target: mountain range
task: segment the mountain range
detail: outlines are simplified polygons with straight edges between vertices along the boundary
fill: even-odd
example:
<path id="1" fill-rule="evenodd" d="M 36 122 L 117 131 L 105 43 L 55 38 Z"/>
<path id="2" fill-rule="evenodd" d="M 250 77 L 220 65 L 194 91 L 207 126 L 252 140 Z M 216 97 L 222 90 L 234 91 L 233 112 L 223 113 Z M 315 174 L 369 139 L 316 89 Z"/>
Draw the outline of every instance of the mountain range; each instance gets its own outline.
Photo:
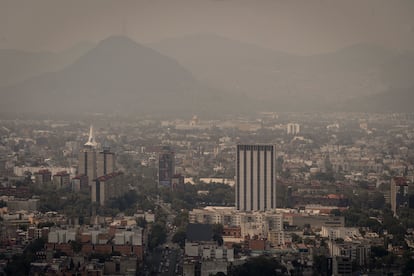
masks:
<path id="1" fill-rule="evenodd" d="M 0 50 L 0 77 L 1 111 L 28 112 L 62 112 L 66 113 L 93 112 L 107 113 L 114 112 L 172 114 L 227 113 L 269 110 L 273 111 L 330 110 L 383 112 L 411 112 L 411 107 L 405 103 L 412 102 L 414 93 L 414 54 L 410 52 L 398 52 L 372 45 L 361 44 L 348 47 L 335 52 L 311 56 L 299 56 L 276 51 L 210 34 L 199 34 L 143 45 L 123 36 L 110 37 L 96 44 L 83 45 L 61 53 L 30 53 L 11 50 Z"/>
<path id="2" fill-rule="evenodd" d="M 48 72 L 52 72 L 57 71 L 72 63 L 74 61 L 96 46 L 94 43 L 88 42 L 82 42 L 62 52 L 33 52 L 11 49 L 0 49 L 0 86 L 13 85 L 32 77 Z"/>
<path id="3" fill-rule="evenodd" d="M 195 99 L 200 99 L 205 103 L 213 100 L 216 92 L 201 84 L 193 77 L 191 73 L 180 65 L 174 60 L 142 45 L 136 43 L 128 38 L 119 36 L 107 38 L 70 64 L 55 72 L 43 73 L 14 85 L 1 88 L 2 99 L 0 107 L 3 111 L 17 111 L 34 112 L 39 111 L 72 113 L 85 112 L 91 112 L 110 113 L 114 112 L 143 113 L 156 112 L 160 113 L 189 112 Z"/>
<path id="4" fill-rule="evenodd" d="M 166 40 L 149 45 L 162 53 L 174 58 L 191 71 L 195 77 L 208 83 L 213 87 L 231 94 L 253 95 L 262 101 L 272 105 L 272 109 L 289 111 L 308 110 L 330 110 L 334 107 L 347 107 L 343 110 L 353 110 L 351 103 L 368 100 L 378 94 L 388 91 L 392 93 L 404 83 L 404 88 L 414 87 L 414 53 L 406 52 L 402 53 L 371 44 L 357 44 L 333 52 L 310 56 L 299 56 L 272 50 L 210 34 L 200 34 Z M 380 111 L 384 109 L 379 105 L 370 109 Z M 399 110 L 398 106 L 390 107 L 386 109 Z"/>

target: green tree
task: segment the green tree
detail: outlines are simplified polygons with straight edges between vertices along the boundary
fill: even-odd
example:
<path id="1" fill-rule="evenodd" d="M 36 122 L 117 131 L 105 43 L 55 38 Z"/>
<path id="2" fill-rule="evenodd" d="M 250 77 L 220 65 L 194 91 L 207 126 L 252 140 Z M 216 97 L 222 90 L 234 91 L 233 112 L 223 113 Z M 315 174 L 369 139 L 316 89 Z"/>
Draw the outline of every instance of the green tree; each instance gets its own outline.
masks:
<path id="1" fill-rule="evenodd" d="M 78 253 L 80 252 L 82 248 L 82 244 L 78 241 L 74 240 L 76 241 L 71 241 L 70 244 L 73 251 L 73 252 Z"/>
<path id="2" fill-rule="evenodd" d="M 383 209 L 384 205 L 385 205 L 385 201 L 384 194 L 380 192 L 374 192 L 371 196 L 370 205 L 371 205 L 370 207 L 374 209 Z"/>
<path id="3" fill-rule="evenodd" d="M 313 264 L 312 268 L 313 272 L 313 275 L 326 275 L 327 272 L 326 269 L 327 258 L 323 255 L 314 255 L 313 258 Z"/>
<path id="4" fill-rule="evenodd" d="M 212 228 L 213 228 L 213 240 L 216 241 L 219 246 L 223 245 L 223 236 L 222 238 L 223 232 L 223 225 L 221 224 L 214 224 Z"/>
<path id="5" fill-rule="evenodd" d="M 341 211 L 338 209 L 333 209 L 330 211 L 330 215 L 331 214 L 335 216 L 341 216 Z"/>
<path id="6" fill-rule="evenodd" d="M 166 232 L 165 224 L 159 223 L 155 223 L 152 228 L 151 231 L 149 242 L 149 248 L 152 249 L 156 248 L 159 245 L 163 244 L 166 240 L 167 235 Z"/>
<path id="7" fill-rule="evenodd" d="M 186 232 L 182 229 L 181 229 L 177 231 L 172 238 L 172 242 L 176 243 L 182 248 L 184 248 L 185 244 L 186 236 Z"/>
<path id="8" fill-rule="evenodd" d="M 302 238 L 298 235 L 295 233 L 291 233 L 291 237 L 293 242 L 296 243 L 302 243 Z"/>
<path id="9" fill-rule="evenodd" d="M 184 212 L 179 212 L 176 217 L 175 217 L 173 221 L 173 225 L 177 227 L 178 228 L 185 228 L 189 222 L 189 215 L 188 211 L 182 211 Z"/>
<path id="10" fill-rule="evenodd" d="M 288 271 L 284 266 L 279 263 L 279 261 L 274 258 L 263 256 L 255 257 L 248 260 L 245 264 L 238 266 L 234 267 L 229 273 L 229 275 L 239 276 L 262 275 L 284 275 Z"/>
<path id="11" fill-rule="evenodd" d="M 145 228 L 147 224 L 147 222 L 144 218 L 140 217 L 137 219 L 137 225 L 143 228 Z"/>

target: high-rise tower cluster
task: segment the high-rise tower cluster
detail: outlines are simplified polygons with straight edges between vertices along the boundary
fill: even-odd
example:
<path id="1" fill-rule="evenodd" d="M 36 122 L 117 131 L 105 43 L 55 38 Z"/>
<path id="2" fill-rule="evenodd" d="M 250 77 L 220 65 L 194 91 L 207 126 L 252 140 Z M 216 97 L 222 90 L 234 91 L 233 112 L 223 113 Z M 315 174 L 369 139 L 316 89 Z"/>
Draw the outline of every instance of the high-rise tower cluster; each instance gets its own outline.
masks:
<path id="1" fill-rule="evenodd" d="M 98 202 L 102 205 L 104 204 L 106 199 L 114 195 L 106 186 L 108 186 L 109 180 L 122 174 L 115 172 L 115 154 L 111 152 L 109 147 L 105 147 L 101 150 L 98 150 L 98 144 L 95 140 L 92 126 L 91 126 L 88 140 L 84 145 L 79 154 L 79 159 L 78 174 L 81 176 L 87 176 L 90 189 L 92 202 Z"/>
<path id="2" fill-rule="evenodd" d="M 97 150 L 98 144 L 95 140 L 93 131 L 93 127 L 91 125 L 88 141 L 84 145 L 79 154 L 79 159 L 78 174 L 87 176 L 89 185 L 93 185 L 92 184 L 96 178 L 105 175 L 115 172 L 115 153 L 111 152 L 109 147 L 105 147 L 100 151 Z"/>

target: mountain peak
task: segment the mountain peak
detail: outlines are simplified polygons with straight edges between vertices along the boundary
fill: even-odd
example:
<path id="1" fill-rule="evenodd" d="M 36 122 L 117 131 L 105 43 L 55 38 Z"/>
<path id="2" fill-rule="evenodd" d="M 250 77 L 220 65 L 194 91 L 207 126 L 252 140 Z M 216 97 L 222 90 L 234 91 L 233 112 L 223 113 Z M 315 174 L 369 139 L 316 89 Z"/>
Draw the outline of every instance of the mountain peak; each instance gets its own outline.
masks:
<path id="1" fill-rule="evenodd" d="M 138 43 L 134 41 L 134 40 L 127 36 L 121 35 L 112 35 L 114 36 L 110 36 L 100 41 L 98 45 L 107 44 L 120 44 L 124 43 L 125 44 L 129 44 L 138 45 Z"/>
<path id="2" fill-rule="evenodd" d="M 145 48 L 150 49 L 138 43 L 132 39 L 126 36 L 117 35 L 115 36 L 111 36 L 106 38 L 99 42 L 95 48 L 93 50 L 101 49 L 106 50 L 120 52 L 128 51 L 127 52 Z"/>

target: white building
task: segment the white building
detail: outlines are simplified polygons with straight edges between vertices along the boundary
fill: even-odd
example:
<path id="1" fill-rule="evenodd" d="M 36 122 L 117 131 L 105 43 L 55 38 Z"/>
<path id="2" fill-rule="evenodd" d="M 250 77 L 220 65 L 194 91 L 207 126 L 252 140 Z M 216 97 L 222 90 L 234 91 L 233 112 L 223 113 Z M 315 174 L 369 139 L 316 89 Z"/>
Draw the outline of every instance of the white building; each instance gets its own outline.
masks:
<path id="1" fill-rule="evenodd" d="M 189 212 L 189 223 L 216 224 L 222 224 L 226 226 L 231 226 L 240 227 L 241 235 L 240 240 L 247 235 L 252 236 L 259 236 L 265 238 L 267 238 L 271 232 L 272 237 L 275 237 L 275 232 L 278 232 L 276 240 L 278 244 L 285 244 L 285 237 L 283 233 L 283 213 L 275 210 L 263 212 L 264 211 L 246 212 L 239 211 L 232 207 L 214 207 L 210 206 L 203 209 L 195 209 Z"/>
<path id="2" fill-rule="evenodd" d="M 237 145 L 236 158 L 236 190 L 235 195 L 236 209 L 243 211 L 262 211 L 274 209 L 276 208 L 276 184 L 275 161 L 276 155 L 275 153 L 275 145 Z"/>
<path id="3" fill-rule="evenodd" d="M 290 135 L 295 135 L 299 133 L 300 131 L 300 125 L 296 123 L 290 123 L 288 124 L 287 125 L 287 134 Z"/>
<path id="4" fill-rule="evenodd" d="M 322 226 L 321 231 L 321 236 L 329 238 L 333 240 L 340 238 L 341 239 L 361 239 L 362 237 L 360 233 L 358 228 L 348 227 L 334 227 L 336 228 L 330 227 Z"/>

